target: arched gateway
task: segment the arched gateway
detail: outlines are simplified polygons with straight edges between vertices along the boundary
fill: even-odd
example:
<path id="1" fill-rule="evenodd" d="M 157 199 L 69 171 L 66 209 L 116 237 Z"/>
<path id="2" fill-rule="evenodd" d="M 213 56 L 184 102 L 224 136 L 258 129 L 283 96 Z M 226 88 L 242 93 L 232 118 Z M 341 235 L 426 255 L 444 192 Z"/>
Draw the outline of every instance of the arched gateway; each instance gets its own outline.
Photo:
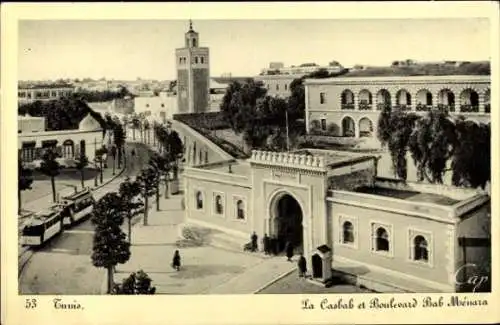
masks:
<path id="1" fill-rule="evenodd" d="M 270 236 L 277 238 L 278 242 L 279 251 L 283 250 L 287 242 L 291 244 L 296 252 L 303 252 L 303 214 L 302 209 L 298 201 L 291 195 L 284 191 L 277 194 L 271 202 L 271 215 L 269 228 L 270 230 Z"/>

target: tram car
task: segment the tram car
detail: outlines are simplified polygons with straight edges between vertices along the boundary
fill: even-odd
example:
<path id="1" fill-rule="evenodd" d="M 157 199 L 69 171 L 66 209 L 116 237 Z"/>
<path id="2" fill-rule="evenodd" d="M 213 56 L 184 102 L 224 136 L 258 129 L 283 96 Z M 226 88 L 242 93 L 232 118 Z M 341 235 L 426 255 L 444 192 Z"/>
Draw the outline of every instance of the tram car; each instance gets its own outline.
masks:
<path id="1" fill-rule="evenodd" d="M 39 246 L 51 239 L 53 237 L 61 232 L 63 227 L 62 222 L 63 217 L 62 210 L 58 205 L 54 205 L 47 209 L 40 211 L 29 217 L 29 218 L 25 223 L 21 235 L 21 244 L 28 246 Z"/>
<path id="2" fill-rule="evenodd" d="M 90 214 L 92 211 L 95 200 L 89 187 L 83 190 L 75 193 L 71 195 L 62 197 L 59 204 L 63 210 L 63 226 L 70 226 L 78 222 Z"/>

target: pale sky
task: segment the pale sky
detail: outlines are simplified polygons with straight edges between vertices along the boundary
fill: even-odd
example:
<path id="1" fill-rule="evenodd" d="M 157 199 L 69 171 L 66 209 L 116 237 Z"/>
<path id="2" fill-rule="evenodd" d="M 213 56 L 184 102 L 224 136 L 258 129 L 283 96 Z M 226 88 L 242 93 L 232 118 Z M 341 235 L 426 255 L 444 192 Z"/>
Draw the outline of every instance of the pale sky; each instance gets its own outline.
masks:
<path id="1" fill-rule="evenodd" d="M 230 73 L 234 76 L 255 76 L 272 61 L 282 62 L 287 66 L 310 62 L 324 65 L 334 59 L 347 67 L 357 64 L 378 65 L 388 65 L 394 60 L 413 59 L 418 61 L 461 60 L 490 60 L 490 25 L 488 19 L 440 19 L 319 20 L 193 20 L 194 29 L 200 34 L 200 46 L 210 47 L 210 76 L 219 76 L 223 73 Z M 184 34 L 188 29 L 188 20 L 118 20 L 28 21 L 19 22 L 19 80 L 34 80 L 83 77 L 133 80 L 137 78 L 167 80 L 175 79 L 175 49 L 184 46 Z"/>

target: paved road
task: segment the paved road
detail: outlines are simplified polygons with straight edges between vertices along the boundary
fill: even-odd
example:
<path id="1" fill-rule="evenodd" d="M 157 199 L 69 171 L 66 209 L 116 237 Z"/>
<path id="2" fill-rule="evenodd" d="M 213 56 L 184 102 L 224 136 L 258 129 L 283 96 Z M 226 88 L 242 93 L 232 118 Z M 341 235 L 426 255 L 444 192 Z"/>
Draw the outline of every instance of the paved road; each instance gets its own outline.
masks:
<path id="1" fill-rule="evenodd" d="M 90 221 L 86 220 L 76 227 L 66 230 L 62 234 L 48 243 L 42 248 L 38 249 L 25 267 L 19 279 L 19 294 L 99 294 L 104 270 L 93 266 L 90 257 L 92 253 L 93 227 Z M 95 191 L 95 198 L 99 199 L 108 192 L 118 190 L 118 186 L 126 176 L 134 176 L 148 163 L 150 152 L 144 144 L 132 143 L 127 145 L 129 150 L 135 149 L 136 154 L 134 159 L 127 158 L 127 167 L 123 174 L 101 188 Z"/>

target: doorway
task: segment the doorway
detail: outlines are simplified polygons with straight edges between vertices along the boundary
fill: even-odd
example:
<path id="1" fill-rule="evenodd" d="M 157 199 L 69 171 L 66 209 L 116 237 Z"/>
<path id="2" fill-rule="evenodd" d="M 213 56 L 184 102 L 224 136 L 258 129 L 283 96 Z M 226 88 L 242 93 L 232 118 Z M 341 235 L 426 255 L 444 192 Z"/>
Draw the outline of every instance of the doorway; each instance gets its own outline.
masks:
<path id="1" fill-rule="evenodd" d="M 302 222 L 303 216 L 301 207 L 295 198 L 288 194 L 283 194 L 277 201 L 275 205 L 275 213 L 274 218 L 272 218 L 271 236 L 275 237 L 278 242 L 278 252 L 282 252 L 285 248 L 287 242 L 290 242 L 293 247 L 295 252 L 301 252 L 303 249 L 303 229 Z"/>

